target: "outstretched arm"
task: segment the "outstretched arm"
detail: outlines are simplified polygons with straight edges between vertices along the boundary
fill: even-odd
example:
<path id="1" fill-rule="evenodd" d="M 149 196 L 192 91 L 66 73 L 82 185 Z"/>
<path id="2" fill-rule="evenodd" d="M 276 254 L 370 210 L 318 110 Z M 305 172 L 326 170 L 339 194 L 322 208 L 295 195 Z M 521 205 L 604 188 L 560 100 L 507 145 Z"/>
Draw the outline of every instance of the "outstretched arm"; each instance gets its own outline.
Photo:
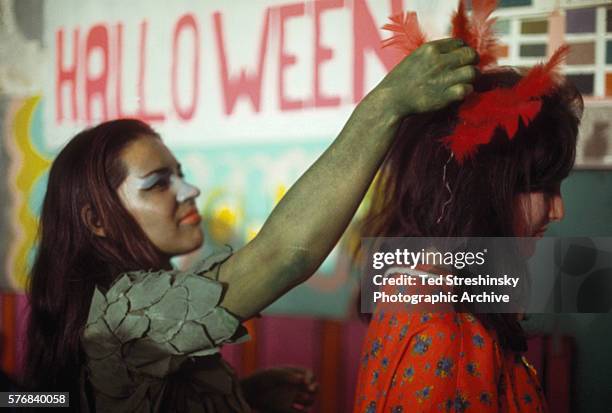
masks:
<path id="1" fill-rule="evenodd" d="M 404 116 L 439 109 L 454 101 L 462 99 L 472 91 L 471 83 L 475 76 L 476 53 L 457 39 L 443 39 L 423 45 L 397 65 L 359 104 L 334 142 L 290 189 L 268 218 L 257 237 L 231 257 L 221 268 L 219 279 L 228 285 L 221 305 L 244 319 L 252 317 L 283 294 L 313 274 L 337 242 L 349 223 L 390 146 L 400 121 Z"/>

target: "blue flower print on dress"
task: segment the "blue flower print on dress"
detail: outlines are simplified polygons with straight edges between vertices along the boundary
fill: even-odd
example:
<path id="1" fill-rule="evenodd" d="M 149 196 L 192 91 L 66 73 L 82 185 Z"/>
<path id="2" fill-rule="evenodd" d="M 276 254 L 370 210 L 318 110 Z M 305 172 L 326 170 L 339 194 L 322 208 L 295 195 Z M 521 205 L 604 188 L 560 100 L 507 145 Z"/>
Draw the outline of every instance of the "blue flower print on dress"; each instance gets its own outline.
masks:
<path id="1" fill-rule="evenodd" d="M 420 390 L 417 390 L 415 394 L 418 402 L 421 403 L 430 397 L 433 386 L 429 385 L 431 386 L 426 386 Z"/>
<path id="2" fill-rule="evenodd" d="M 425 323 L 429 321 L 431 319 L 432 315 L 431 313 L 423 313 L 420 319 L 421 323 Z"/>
<path id="3" fill-rule="evenodd" d="M 456 397 L 455 396 L 454 406 L 455 410 L 457 413 L 461 413 L 466 412 L 470 404 L 466 397 L 458 391 Z"/>
<path id="4" fill-rule="evenodd" d="M 365 413 L 376 413 L 376 403 L 373 401 L 371 401 L 368 405 L 365 411 Z"/>
<path id="5" fill-rule="evenodd" d="M 489 406 L 493 405 L 492 404 L 492 397 L 491 393 L 487 392 L 482 392 L 479 397 L 479 401 L 483 404 Z"/>
<path id="6" fill-rule="evenodd" d="M 384 369 L 382 370 L 386 370 L 389 364 L 389 359 L 386 357 L 384 357 L 381 362 L 381 367 Z"/>
<path id="7" fill-rule="evenodd" d="M 415 372 L 414 367 L 410 366 L 404 370 L 402 375 L 403 379 L 407 379 L 410 383 L 413 380 Z"/>
<path id="8" fill-rule="evenodd" d="M 472 362 L 474 361 L 467 363 L 466 368 L 467 371 L 469 375 L 476 377 L 480 376 L 479 365 L 477 362 Z"/>
<path id="9" fill-rule="evenodd" d="M 355 412 L 365 413 L 372 401 L 377 403 L 370 413 L 422 413 L 492 413 L 500 411 L 515 413 L 546 413 L 545 402 L 535 372 L 514 352 L 507 352 L 499 346 L 495 336 L 484 327 L 477 318 L 466 317 L 459 312 L 459 324 L 455 324 L 455 313 L 441 314 L 433 313 L 427 323 L 420 323 L 424 313 L 389 313 L 382 322 L 378 324 L 376 314 L 369 328 L 363 351 L 368 357 L 368 363 L 361 366 L 357 393 L 365 396 L 356 398 Z M 389 321 L 393 315 L 398 321 Z M 391 335 L 394 341 L 386 340 Z M 402 407 L 403 411 L 395 408 Z"/>
<path id="10" fill-rule="evenodd" d="M 373 357 L 377 357 L 377 356 L 380 351 L 382 347 L 382 343 L 380 339 L 376 339 L 372 344 L 370 355 Z"/>
<path id="11" fill-rule="evenodd" d="M 476 334 L 472 337 L 472 341 L 475 346 L 479 348 L 483 348 L 484 346 L 484 339 L 480 334 Z"/>
<path id="12" fill-rule="evenodd" d="M 378 370 L 374 370 L 373 373 L 371 383 L 373 386 L 378 380 L 379 376 L 379 372 Z"/>
<path id="13" fill-rule="evenodd" d="M 399 335 L 399 341 L 403 340 L 405 337 L 407 333 L 408 329 L 408 325 L 403 325 L 401 329 Z"/>
<path id="14" fill-rule="evenodd" d="M 418 354 L 422 354 L 426 353 L 430 346 L 432 341 L 431 337 L 425 334 L 421 334 L 416 337 L 416 341 L 413 347 L 413 353 Z"/>
<path id="15" fill-rule="evenodd" d="M 438 376 L 444 378 L 450 376 L 452 372 L 451 371 L 454 366 L 454 363 L 452 359 L 448 357 L 442 357 L 438 362 L 436 368 L 436 373 L 435 371 L 436 376 Z"/>

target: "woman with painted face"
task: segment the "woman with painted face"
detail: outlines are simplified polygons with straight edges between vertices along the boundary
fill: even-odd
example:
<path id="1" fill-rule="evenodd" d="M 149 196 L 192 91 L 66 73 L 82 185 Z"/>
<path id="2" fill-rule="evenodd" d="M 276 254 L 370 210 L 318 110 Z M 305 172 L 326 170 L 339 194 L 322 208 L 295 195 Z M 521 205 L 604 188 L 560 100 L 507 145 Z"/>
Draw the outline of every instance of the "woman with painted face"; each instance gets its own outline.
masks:
<path id="1" fill-rule="evenodd" d="M 246 339 L 242 322 L 251 318 L 283 294 L 312 275 L 343 233 L 391 144 L 402 117 L 438 109 L 471 93 L 476 53 L 454 38 L 428 43 L 398 64 L 358 106 L 335 141 L 292 187 L 271 214 L 257 236 L 240 250 L 208 259 L 187 273 L 172 269 L 169 258 L 196 250 L 204 241 L 195 201 L 199 189 L 185 182 L 180 165 L 150 126 L 135 120 L 114 120 L 81 132 L 68 143 L 52 164 L 41 216 L 40 240 L 31 276 L 30 295 L 31 305 L 25 382 L 31 389 L 72 391 L 71 406 L 100 411 L 161 411 L 246 412 L 253 408 L 269 412 L 295 412 L 304 410 L 312 401 L 313 382 L 300 371 L 265 374 L 239 383 L 219 354 L 220 345 Z"/>

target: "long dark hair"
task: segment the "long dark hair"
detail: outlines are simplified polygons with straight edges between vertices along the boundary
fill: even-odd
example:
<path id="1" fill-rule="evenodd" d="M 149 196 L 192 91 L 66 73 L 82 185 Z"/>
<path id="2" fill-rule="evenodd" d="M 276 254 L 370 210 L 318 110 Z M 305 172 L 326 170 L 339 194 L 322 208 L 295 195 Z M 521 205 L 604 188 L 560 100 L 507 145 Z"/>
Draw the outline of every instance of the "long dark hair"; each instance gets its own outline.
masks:
<path id="1" fill-rule="evenodd" d="M 513 225 L 516 205 L 515 198 L 518 193 L 555 188 L 568 175 L 574 164 L 577 134 L 583 104 L 580 94 L 570 83 L 563 83 L 553 94 L 543 97 L 541 111 L 527 126 L 521 122 L 513 139 L 509 140 L 505 131 L 499 128 L 495 131 L 490 144 L 479 147 L 474 157 L 461 164 L 449 159 L 450 153 L 440 139 L 451 134 L 457 122 L 459 103 L 435 112 L 406 118 L 400 128 L 395 142 L 382 166 L 380 175 L 374 190 L 371 206 L 362 224 L 361 236 L 369 237 L 515 237 Z M 486 327 L 495 330 L 503 346 L 517 350 L 525 348 L 524 334 L 515 314 L 475 314 Z M 478 93 L 498 87 L 511 87 L 521 79 L 521 74 L 510 68 L 502 68 L 496 71 L 482 74 L 473 86 Z M 448 182 L 452 192 L 451 202 L 445 205 L 451 196 L 443 182 Z"/>
<path id="2" fill-rule="evenodd" d="M 83 360 L 80 347 L 80 336 L 88 314 L 95 285 L 106 289 L 120 272 L 146 268 L 161 268 L 168 264 L 121 203 L 116 190 L 126 176 L 126 169 L 120 159 L 120 153 L 129 143 L 143 136 L 159 136 L 146 124 L 138 120 L 124 119 L 107 122 L 77 134 L 62 150 L 52 164 L 40 219 L 38 247 L 30 278 L 29 289 L 30 316 L 27 334 L 28 344 L 23 381 L 27 389 L 50 391 L 77 391 L 80 364 Z M 91 215 L 105 231 L 104 236 L 96 236 L 84 222 L 83 209 L 89 209 Z"/>

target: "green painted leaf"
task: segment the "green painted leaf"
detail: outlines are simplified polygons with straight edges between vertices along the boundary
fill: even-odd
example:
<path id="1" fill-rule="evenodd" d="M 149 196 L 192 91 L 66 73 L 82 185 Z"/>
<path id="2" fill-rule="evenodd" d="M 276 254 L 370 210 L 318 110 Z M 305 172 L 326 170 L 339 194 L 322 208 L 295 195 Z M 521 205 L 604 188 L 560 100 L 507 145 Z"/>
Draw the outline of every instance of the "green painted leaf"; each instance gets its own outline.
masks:
<path id="1" fill-rule="evenodd" d="M 104 317 L 110 329 L 114 332 L 124 319 L 126 317 L 128 310 L 128 299 L 125 297 L 120 297 L 118 300 L 108 306 Z"/>
<path id="2" fill-rule="evenodd" d="M 106 306 L 107 308 L 107 303 L 106 299 L 102 293 L 95 287 L 94 291 L 87 322 L 87 325 L 91 324 L 97 321 L 101 317 L 105 314 Z"/>
<path id="3" fill-rule="evenodd" d="M 171 340 L 171 344 L 175 346 L 179 352 L 188 354 L 198 350 L 206 349 L 215 347 L 214 343 L 210 341 L 206 335 L 202 326 L 194 322 L 186 322 L 175 337 Z"/>
<path id="4" fill-rule="evenodd" d="M 137 339 L 142 338 L 148 329 L 150 324 L 149 320 L 146 316 L 142 315 L 136 315 L 128 314 L 124 319 L 120 326 L 115 332 L 116 337 L 123 343 L 126 343 L 133 340 Z"/>
<path id="5" fill-rule="evenodd" d="M 130 302 L 130 307 L 131 311 L 134 311 L 148 307 L 160 300 L 165 293 L 171 288 L 171 276 L 168 272 L 158 273 L 136 272 L 138 273 L 129 273 L 137 277 L 141 277 L 142 281 L 134 283 L 133 285 L 126 294 Z"/>
<path id="6" fill-rule="evenodd" d="M 120 343 L 113 335 L 109 327 L 102 316 L 96 322 L 86 326 L 82 338 L 82 343 L 87 356 L 92 359 L 100 359 L 108 357 L 119 350 Z"/>
<path id="7" fill-rule="evenodd" d="M 124 293 L 132 286 L 132 282 L 127 275 L 123 275 L 123 276 L 114 282 L 109 290 L 106 295 L 106 298 L 109 303 L 113 303 Z"/>

